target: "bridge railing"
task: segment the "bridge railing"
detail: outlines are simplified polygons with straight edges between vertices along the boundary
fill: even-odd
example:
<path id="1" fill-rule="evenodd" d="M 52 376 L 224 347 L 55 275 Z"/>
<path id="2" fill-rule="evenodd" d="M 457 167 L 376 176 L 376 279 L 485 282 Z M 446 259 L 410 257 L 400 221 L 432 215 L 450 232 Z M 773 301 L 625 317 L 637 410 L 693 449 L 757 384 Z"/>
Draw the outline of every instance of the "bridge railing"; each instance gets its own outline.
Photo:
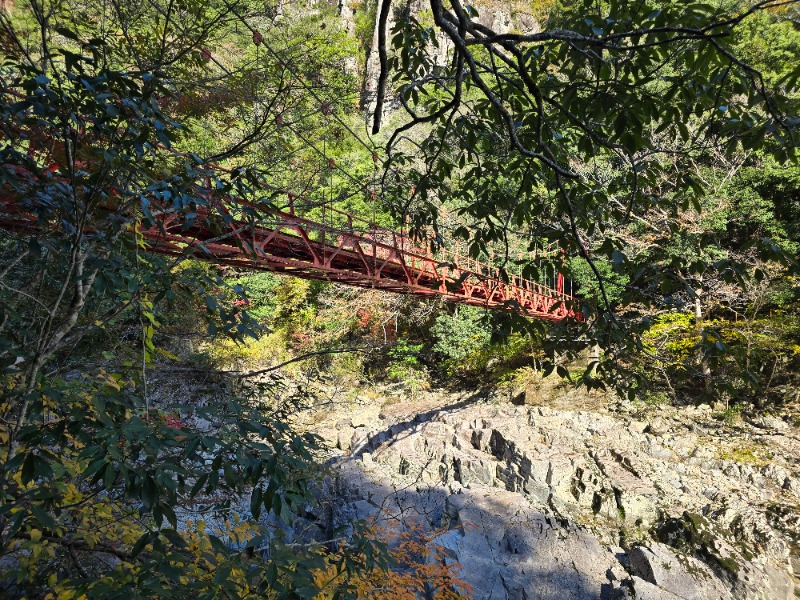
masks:
<path id="1" fill-rule="evenodd" d="M 500 269 L 470 256 L 440 246 L 436 252 L 431 251 L 428 243 L 422 244 L 419 240 L 335 208 L 326 207 L 323 223 L 301 216 L 297 206 L 308 206 L 313 203 L 303 196 L 272 187 L 273 191 L 280 191 L 286 194 L 287 204 L 279 210 L 272 201 L 268 205 L 239 199 L 237 202 L 246 206 L 251 210 L 268 216 L 261 223 L 274 228 L 290 227 L 301 225 L 307 230 L 317 233 L 315 240 L 324 247 L 335 248 L 343 244 L 345 236 L 368 247 L 367 255 L 377 261 L 387 261 L 425 272 L 443 281 L 480 283 L 489 287 L 490 291 L 509 286 L 519 288 L 570 306 L 575 299 L 557 287 L 552 287 L 511 272 L 504 279 L 500 274 Z M 560 253 L 548 252 L 546 258 L 558 259 Z"/>
<path id="2" fill-rule="evenodd" d="M 271 191 L 270 198 L 249 200 L 211 185 L 215 170 L 230 173 L 229 169 L 213 165 L 205 168 L 196 181 L 197 198 L 202 200 L 192 221 L 182 209 L 154 199 L 149 210 L 157 224 L 145 232 L 155 251 L 178 255 L 191 247 L 193 255 L 225 264 L 256 267 L 259 260 L 268 262 L 266 245 L 279 233 L 286 239 L 293 237 L 308 250 L 305 265 L 293 259 L 274 262 L 277 267 L 306 276 L 345 281 L 357 286 L 370 282 L 398 291 L 397 285 L 411 293 L 427 295 L 438 293 L 451 300 L 513 311 L 513 303 L 525 301 L 540 318 L 562 318 L 573 314 L 574 299 L 559 286 L 552 287 L 508 271 L 504 278 L 499 268 L 450 248 L 383 227 L 375 223 L 330 206 L 320 207 L 321 221 L 302 214 L 313 203 L 310 199 L 264 182 L 258 182 L 258 189 Z M 363 261 L 364 272 L 348 275 L 332 263 L 334 256 L 348 254 Z M 20 209 L 13 197 L 0 195 L 5 208 Z M 130 216 L 132 226 L 139 227 L 133 212 Z M 293 260 L 291 270 L 285 266 Z"/>

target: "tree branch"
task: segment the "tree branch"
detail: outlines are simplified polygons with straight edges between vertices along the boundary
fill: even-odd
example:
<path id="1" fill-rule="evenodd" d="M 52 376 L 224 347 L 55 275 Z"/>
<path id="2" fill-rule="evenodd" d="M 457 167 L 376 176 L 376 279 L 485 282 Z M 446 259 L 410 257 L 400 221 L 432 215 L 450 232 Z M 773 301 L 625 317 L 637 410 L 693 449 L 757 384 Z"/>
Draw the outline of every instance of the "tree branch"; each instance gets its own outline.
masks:
<path id="1" fill-rule="evenodd" d="M 391 9 L 391 0 L 381 0 L 380 11 L 378 23 L 378 49 L 380 68 L 376 94 L 376 107 L 374 112 L 372 133 L 376 134 L 380 131 L 383 108 L 386 90 L 386 84 L 388 76 L 388 61 L 386 45 L 387 41 L 387 34 L 386 30 L 389 12 Z"/>

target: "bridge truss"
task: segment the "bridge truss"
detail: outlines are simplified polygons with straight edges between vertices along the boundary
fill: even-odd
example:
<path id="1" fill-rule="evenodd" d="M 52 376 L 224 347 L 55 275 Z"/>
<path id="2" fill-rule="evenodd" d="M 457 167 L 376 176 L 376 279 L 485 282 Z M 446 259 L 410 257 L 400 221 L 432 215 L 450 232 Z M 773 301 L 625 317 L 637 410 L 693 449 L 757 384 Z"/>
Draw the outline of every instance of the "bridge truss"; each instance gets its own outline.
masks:
<path id="1" fill-rule="evenodd" d="M 278 208 L 237 198 L 213 199 L 208 186 L 198 186 L 198 197 L 205 199 L 192 214 L 152 203 L 149 209 L 156 224 L 144 227 L 141 220 L 130 220 L 148 242 L 150 251 L 166 255 L 190 257 L 237 268 L 276 272 L 303 278 L 337 282 L 347 285 L 426 297 L 440 297 L 450 302 L 518 313 L 539 319 L 554 321 L 581 317 L 575 312 L 576 300 L 564 292 L 562 275 L 556 276 L 553 288 L 513 274 L 502 277 L 500 269 L 453 251 L 442 249 L 432 252 L 427 244 L 416 242 L 407 236 L 375 225 L 330 207 L 324 224 L 301 215 L 295 209 L 305 200 L 286 191 L 287 204 Z M 23 209 L 21 199 L 0 188 L 0 228 L 25 232 L 42 228 L 36 217 Z"/>
<path id="2" fill-rule="evenodd" d="M 189 255 L 216 263 L 240 268 L 277 272 L 304 278 L 338 282 L 347 285 L 426 297 L 438 296 L 447 301 L 498 310 L 512 311 L 540 319 L 557 321 L 576 316 L 574 298 L 563 291 L 563 275 L 556 276 L 556 287 L 552 288 L 512 274 L 502 279 L 499 269 L 451 251 L 440 250 L 435 253 L 397 232 L 381 228 L 336 209 L 328 208 L 331 224 L 318 222 L 298 215 L 294 209 L 298 199 L 288 192 L 286 209 L 267 208 L 237 199 L 237 203 L 246 206 L 247 219 L 232 213 L 224 202 L 208 207 L 189 223 L 182 212 L 164 212 L 157 215 L 158 225 L 141 230 L 152 251 L 172 255 Z M 225 217 L 216 219 L 222 226 L 216 230 L 206 224 L 214 221 L 210 214 L 216 211 Z"/>

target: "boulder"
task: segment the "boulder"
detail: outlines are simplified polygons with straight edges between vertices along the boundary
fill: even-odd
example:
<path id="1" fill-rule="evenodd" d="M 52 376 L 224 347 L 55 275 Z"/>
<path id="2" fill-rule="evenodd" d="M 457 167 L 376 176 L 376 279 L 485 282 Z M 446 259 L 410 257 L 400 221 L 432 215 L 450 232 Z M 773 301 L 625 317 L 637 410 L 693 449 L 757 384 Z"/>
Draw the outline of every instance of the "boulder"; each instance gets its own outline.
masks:
<path id="1" fill-rule="evenodd" d="M 695 558 L 676 554 L 666 544 L 652 543 L 647 546 L 635 546 L 629 550 L 630 569 L 632 574 L 684 600 L 734 600 L 730 587 L 724 582 L 707 566 Z"/>
<path id="2" fill-rule="evenodd" d="M 660 587 L 637 576 L 632 576 L 632 585 L 633 591 L 632 600 L 686 600 L 681 596 L 676 595 Z"/>

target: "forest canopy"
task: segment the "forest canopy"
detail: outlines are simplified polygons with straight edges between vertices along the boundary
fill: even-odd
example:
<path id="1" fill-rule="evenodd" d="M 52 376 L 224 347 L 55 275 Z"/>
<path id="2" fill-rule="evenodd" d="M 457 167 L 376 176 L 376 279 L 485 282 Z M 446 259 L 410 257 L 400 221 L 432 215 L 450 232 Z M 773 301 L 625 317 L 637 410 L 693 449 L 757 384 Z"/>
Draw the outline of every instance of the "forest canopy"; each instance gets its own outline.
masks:
<path id="1" fill-rule="evenodd" d="M 476 7 L 430 2 L 432 23 L 410 16 L 396 20 L 392 35 L 393 51 L 381 65 L 384 86 L 390 73 L 408 119 L 392 131 L 387 148 L 398 191 L 412 185 L 413 196 L 402 205 L 417 227 L 446 231 L 445 238 L 461 238 L 475 257 L 500 252 L 506 266 L 515 267 L 515 258 L 543 241 L 556 241 L 570 258 L 570 278 L 583 281 L 581 296 L 596 300 L 583 305 L 588 327 L 572 336 L 613 349 L 598 367 L 610 376 L 627 352 L 629 363 L 642 348 L 632 331 L 648 329 L 653 312 L 693 309 L 702 345 L 721 346 L 720 333 L 701 325 L 708 312 L 727 318 L 748 311 L 768 278 L 790 296 L 798 249 L 790 198 L 796 198 L 798 123 L 798 63 L 788 58 L 798 51 L 796 3 L 671 3 L 581 2 L 555 4 L 543 25 L 528 32 L 494 31 Z M 781 179 L 781 193 L 771 196 L 752 187 L 755 169 Z M 440 218 L 442 202 L 454 208 L 459 223 L 446 223 Z M 624 373 L 626 385 L 640 385 L 635 373 Z M 390 12 L 383 10 L 379 22 L 391 20 Z M 376 130 L 380 125 L 380 109 L 373 116 Z M 535 272 L 535 266 L 523 263 L 520 269 Z"/>

